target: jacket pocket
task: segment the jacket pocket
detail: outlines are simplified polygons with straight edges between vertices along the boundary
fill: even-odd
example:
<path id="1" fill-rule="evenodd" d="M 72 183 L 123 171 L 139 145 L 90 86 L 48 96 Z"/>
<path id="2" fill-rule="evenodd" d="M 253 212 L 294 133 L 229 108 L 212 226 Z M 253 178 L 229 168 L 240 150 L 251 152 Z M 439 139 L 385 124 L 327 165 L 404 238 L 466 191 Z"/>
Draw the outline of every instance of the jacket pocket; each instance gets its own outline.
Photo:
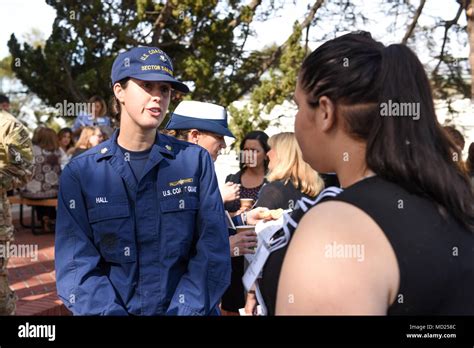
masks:
<path id="1" fill-rule="evenodd" d="M 89 222 L 94 234 L 94 240 L 99 249 L 101 254 L 105 261 L 115 263 L 127 263 L 136 261 L 136 246 L 134 234 L 133 224 L 130 217 L 130 212 L 128 204 L 118 204 L 116 205 L 106 205 L 93 207 L 88 209 Z"/>
<path id="2" fill-rule="evenodd" d="M 161 218 L 161 231 L 165 237 L 167 256 L 173 256 L 178 254 L 182 257 L 188 258 L 191 247 L 195 236 L 197 236 L 197 227 L 196 218 L 199 205 L 199 201 L 197 197 L 189 196 L 188 197 L 170 198 L 160 202 L 160 208 L 162 213 Z"/>

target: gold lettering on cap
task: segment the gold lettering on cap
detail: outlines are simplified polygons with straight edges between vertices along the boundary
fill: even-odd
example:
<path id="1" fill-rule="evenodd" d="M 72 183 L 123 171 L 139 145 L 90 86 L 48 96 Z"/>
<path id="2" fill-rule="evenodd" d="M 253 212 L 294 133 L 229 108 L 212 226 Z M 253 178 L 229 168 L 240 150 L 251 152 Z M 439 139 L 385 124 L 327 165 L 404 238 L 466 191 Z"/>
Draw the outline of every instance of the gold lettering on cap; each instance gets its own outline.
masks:
<path id="1" fill-rule="evenodd" d="M 151 55 L 152 54 L 162 54 L 163 52 L 162 50 L 158 49 L 151 49 L 147 52 Z"/>
<path id="2" fill-rule="evenodd" d="M 141 70 L 144 71 L 155 70 L 159 70 L 164 71 L 170 75 L 173 76 L 173 75 L 172 71 L 168 68 L 164 66 L 156 65 L 143 65 L 142 67 L 141 65 Z"/>

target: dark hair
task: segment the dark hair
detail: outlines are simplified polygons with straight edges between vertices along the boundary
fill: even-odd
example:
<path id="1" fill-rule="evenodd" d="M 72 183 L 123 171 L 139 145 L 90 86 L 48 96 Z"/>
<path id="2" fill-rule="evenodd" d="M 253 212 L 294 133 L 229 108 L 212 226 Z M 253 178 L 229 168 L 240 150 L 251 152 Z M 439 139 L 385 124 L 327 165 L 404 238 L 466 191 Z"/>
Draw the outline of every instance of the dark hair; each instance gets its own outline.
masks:
<path id="1" fill-rule="evenodd" d="M 0 104 L 6 103 L 10 103 L 10 102 L 9 98 L 5 95 L 4 94 L 0 94 Z"/>
<path id="2" fill-rule="evenodd" d="M 468 156 L 466 161 L 466 165 L 468 172 L 468 173 L 470 176 L 474 176 L 474 142 L 472 142 L 469 147 L 468 152 Z"/>
<path id="3" fill-rule="evenodd" d="M 72 134 L 72 129 L 68 127 L 63 127 L 65 128 L 60 129 L 58 133 L 58 137 L 61 138 L 64 134 L 68 133 Z"/>
<path id="4" fill-rule="evenodd" d="M 459 149 L 461 152 L 464 148 L 465 144 L 465 140 L 461 132 L 458 130 L 453 126 L 443 126 L 444 129 L 452 139 Z"/>
<path id="5" fill-rule="evenodd" d="M 269 137 L 268 136 L 265 132 L 261 131 L 252 131 L 248 133 L 247 133 L 243 139 L 240 144 L 240 148 L 241 152 L 243 151 L 245 143 L 248 140 L 257 140 L 260 144 L 262 147 L 266 155 L 270 149 L 268 142 Z M 245 162 L 244 164 L 243 161 L 239 161 L 239 166 L 241 171 L 244 171 L 246 168 Z M 267 158 L 264 162 L 265 173 L 267 173 L 269 160 Z"/>
<path id="6" fill-rule="evenodd" d="M 190 133 L 192 130 L 196 130 L 202 134 L 213 135 L 217 135 L 221 136 L 221 135 L 205 130 L 203 130 L 195 128 L 190 128 L 192 129 L 176 129 L 178 130 L 172 129 L 165 129 L 159 130 L 162 134 L 166 134 L 167 135 L 172 136 L 180 140 L 187 141 L 188 143 L 188 137 Z"/>
<path id="7" fill-rule="evenodd" d="M 120 122 L 121 107 L 120 102 L 115 96 L 113 91 L 113 87 L 112 85 L 113 101 L 113 102 L 111 106 L 110 115 L 118 122 Z M 125 89 L 130 79 L 130 77 L 126 77 L 126 78 L 120 80 L 116 82 L 116 83 L 120 84 L 123 89 Z"/>
<path id="8" fill-rule="evenodd" d="M 59 144 L 58 137 L 56 133 L 52 128 L 46 127 L 38 127 L 35 133 L 35 145 L 45 150 L 53 152 L 59 149 Z"/>
<path id="9" fill-rule="evenodd" d="M 69 133 L 71 137 L 71 140 L 67 148 L 68 149 L 74 146 L 73 132 L 71 128 L 67 127 L 60 129 L 57 135 L 58 136 L 58 140 L 62 140 L 61 139 L 64 135 Z"/>
<path id="10" fill-rule="evenodd" d="M 474 230 L 474 209 L 472 203 L 474 199 L 468 177 L 452 159 L 452 149 L 456 147 L 437 120 L 429 81 L 422 65 L 415 54 L 406 45 L 394 44 L 387 47 L 373 39 L 368 32 L 363 35 L 350 33 L 326 42 L 307 57 L 303 63 L 299 77 L 301 86 L 307 95 L 307 103 L 313 107 L 317 106 L 320 96 L 326 96 L 335 103 L 337 123 L 340 119 L 350 135 L 356 138 L 366 140 L 366 163 L 376 174 L 403 187 L 413 193 L 417 193 L 435 201 L 445 217 L 444 207 L 456 219 L 470 230 Z M 420 117 L 416 120 L 406 117 L 381 117 L 381 108 L 390 101 L 397 103 L 417 103 Z"/>
<path id="11" fill-rule="evenodd" d="M 191 129 L 181 129 L 175 130 L 161 129 L 160 132 L 167 135 L 172 136 L 180 140 L 187 141 L 188 137 L 189 132 L 190 134 Z"/>

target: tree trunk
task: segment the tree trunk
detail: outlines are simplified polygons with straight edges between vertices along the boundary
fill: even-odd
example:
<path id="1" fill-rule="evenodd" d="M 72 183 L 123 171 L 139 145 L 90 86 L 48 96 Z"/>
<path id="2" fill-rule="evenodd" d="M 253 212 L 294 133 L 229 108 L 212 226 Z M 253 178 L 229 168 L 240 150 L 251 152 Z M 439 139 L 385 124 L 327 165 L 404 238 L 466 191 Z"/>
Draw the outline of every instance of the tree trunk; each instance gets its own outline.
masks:
<path id="1" fill-rule="evenodd" d="M 165 27 L 167 22 L 171 16 L 172 14 L 172 10 L 174 6 L 172 0 L 168 0 L 165 4 L 155 22 L 153 26 L 154 26 L 154 30 L 152 40 L 152 45 L 154 46 L 158 46 L 162 31 Z"/>

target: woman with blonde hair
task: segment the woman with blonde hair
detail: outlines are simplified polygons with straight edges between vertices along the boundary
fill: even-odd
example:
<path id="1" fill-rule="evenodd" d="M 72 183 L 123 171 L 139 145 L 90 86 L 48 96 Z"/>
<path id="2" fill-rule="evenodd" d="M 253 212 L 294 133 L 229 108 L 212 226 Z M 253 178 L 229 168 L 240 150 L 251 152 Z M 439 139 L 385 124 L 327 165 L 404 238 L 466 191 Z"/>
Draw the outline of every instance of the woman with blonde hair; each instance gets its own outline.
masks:
<path id="1" fill-rule="evenodd" d="M 269 140 L 270 151 L 266 153 L 269 159 L 268 167 L 269 171 L 266 177 L 268 183 L 263 186 L 260 192 L 256 203 L 256 207 L 265 207 L 271 209 L 293 209 L 299 199 L 305 197 L 311 199 L 318 195 L 324 188 L 324 182 L 318 173 L 314 170 L 303 160 L 302 153 L 293 132 L 284 132 L 273 136 Z M 256 312 L 257 301 L 255 291 L 253 289 L 248 292 L 245 307 L 245 312 L 250 315 L 255 314 Z"/>
<path id="2" fill-rule="evenodd" d="M 269 171 L 266 178 L 268 182 L 261 190 L 259 194 L 256 206 L 265 207 L 272 209 L 292 209 L 297 200 L 305 196 L 309 198 L 315 197 L 324 187 L 324 183 L 319 174 L 315 171 L 303 160 L 301 151 L 297 143 L 294 132 L 284 132 L 273 136 L 269 139 L 270 151 L 266 154 L 269 158 Z"/>
<path id="3" fill-rule="evenodd" d="M 96 127 L 86 126 L 82 130 L 79 138 L 74 147 L 67 151 L 74 157 L 101 143 L 104 137 L 100 128 Z"/>

